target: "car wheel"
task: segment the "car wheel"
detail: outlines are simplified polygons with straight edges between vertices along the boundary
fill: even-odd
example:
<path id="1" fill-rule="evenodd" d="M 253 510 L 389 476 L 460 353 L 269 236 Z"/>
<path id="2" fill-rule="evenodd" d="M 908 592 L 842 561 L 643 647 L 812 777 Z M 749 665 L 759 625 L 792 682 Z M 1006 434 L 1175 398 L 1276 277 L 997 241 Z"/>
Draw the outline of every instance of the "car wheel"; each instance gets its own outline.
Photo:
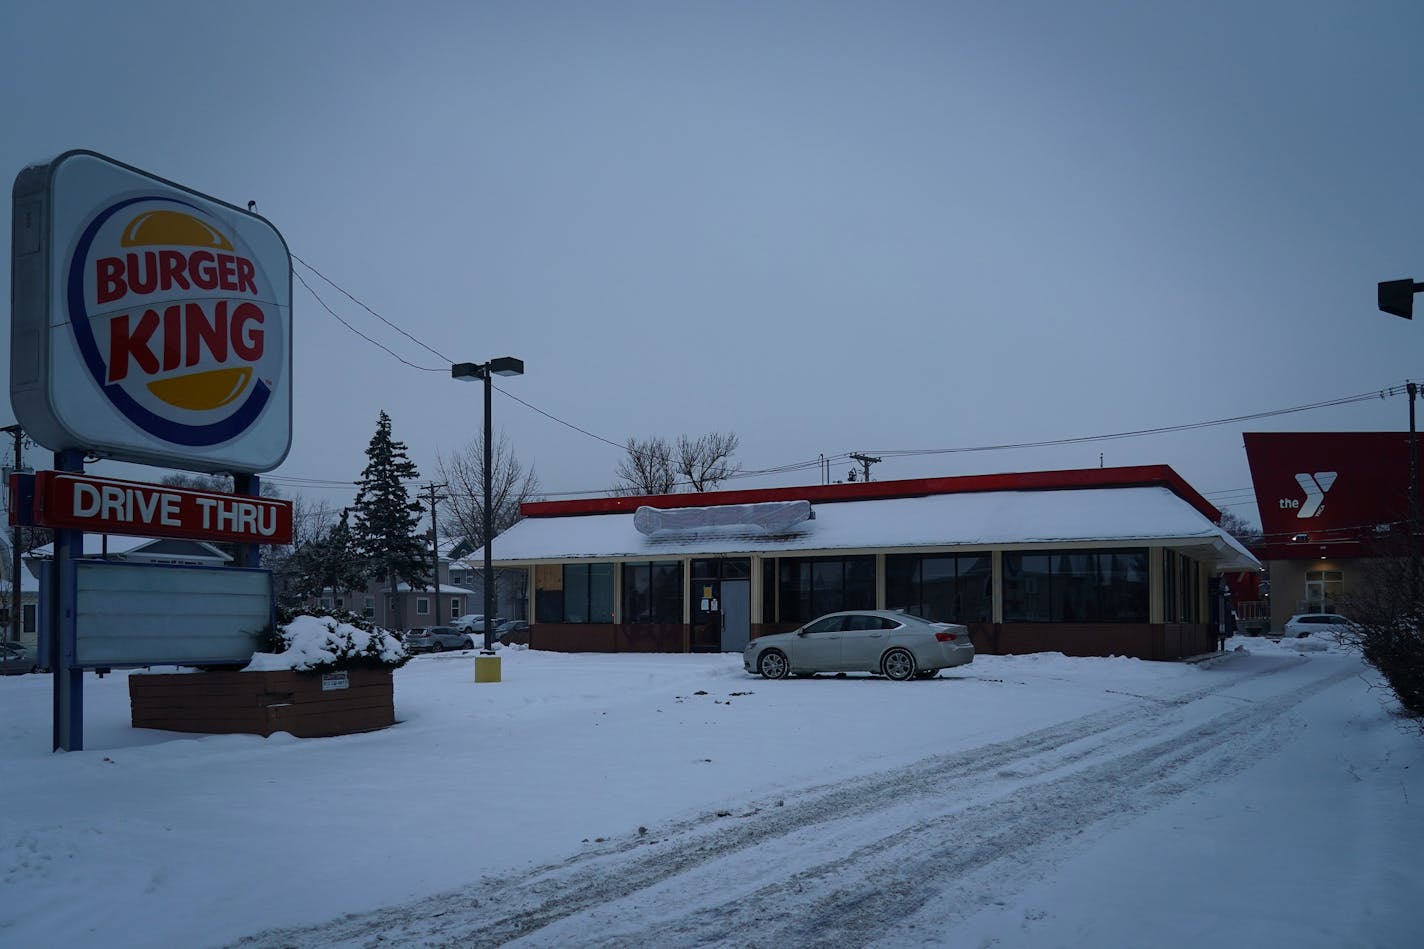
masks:
<path id="1" fill-rule="evenodd" d="M 777 650 L 768 650 L 761 655 L 758 660 L 758 670 L 763 677 L 769 679 L 781 679 L 786 677 L 790 671 L 789 663 L 785 655 Z"/>
<path id="2" fill-rule="evenodd" d="M 912 654 L 907 650 L 898 647 L 888 651 L 883 658 L 881 666 L 883 674 L 894 681 L 905 681 L 913 678 L 916 672 L 916 663 Z"/>
<path id="3" fill-rule="evenodd" d="M 472 638 L 467 636 L 463 641 L 462 646 L 463 649 L 469 649 L 474 648 L 474 646 Z"/>
<path id="4" fill-rule="evenodd" d="M 437 641 L 431 644 L 430 649 L 433 652 L 438 652 L 443 651 L 443 644 Z"/>

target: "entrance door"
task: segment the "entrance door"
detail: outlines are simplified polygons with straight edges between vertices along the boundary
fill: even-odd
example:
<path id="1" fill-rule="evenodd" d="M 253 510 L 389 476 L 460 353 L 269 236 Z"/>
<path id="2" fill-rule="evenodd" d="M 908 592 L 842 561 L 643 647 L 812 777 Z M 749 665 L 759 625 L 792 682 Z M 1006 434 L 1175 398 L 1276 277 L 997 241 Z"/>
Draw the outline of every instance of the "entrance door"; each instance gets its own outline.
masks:
<path id="1" fill-rule="evenodd" d="M 745 580 L 736 581 L 724 580 L 720 586 L 722 615 L 721 648 L 722 652 L 741 652 L 749 642 L 750 628 L 750 582 Z"/>

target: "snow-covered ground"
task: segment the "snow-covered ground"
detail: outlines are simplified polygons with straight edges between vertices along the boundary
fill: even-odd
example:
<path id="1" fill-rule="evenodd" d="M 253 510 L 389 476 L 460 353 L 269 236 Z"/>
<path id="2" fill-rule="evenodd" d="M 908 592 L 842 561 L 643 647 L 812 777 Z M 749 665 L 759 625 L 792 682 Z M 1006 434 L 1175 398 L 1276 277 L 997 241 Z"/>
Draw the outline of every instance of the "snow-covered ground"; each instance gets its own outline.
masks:
<path id="1" fill-rule="evenodd" d="M 1376 946 L 1418 946 L 1424 917 L 1424 740 L 1375 687 L 1376 677 L 1348 652 L 1236 638 L 1243 650 L 1200 666 L 1050 655 L 981 658 L 934 681 L 899 683 L 864 676 L 769 682 L 746 676 L 732 655 L 567 655 L 504 649 L 502 683 L 474 684 L 472 653 L 421 656 L 396 673 L 397 726 L 378 733 L 323 740 L 183 735 L 130 728 L 125 674 L 86 678 L 85 752 L 51 754 L 48 677 L 0 678 L 0 945 L 7 946 L 684 946 Z"/>

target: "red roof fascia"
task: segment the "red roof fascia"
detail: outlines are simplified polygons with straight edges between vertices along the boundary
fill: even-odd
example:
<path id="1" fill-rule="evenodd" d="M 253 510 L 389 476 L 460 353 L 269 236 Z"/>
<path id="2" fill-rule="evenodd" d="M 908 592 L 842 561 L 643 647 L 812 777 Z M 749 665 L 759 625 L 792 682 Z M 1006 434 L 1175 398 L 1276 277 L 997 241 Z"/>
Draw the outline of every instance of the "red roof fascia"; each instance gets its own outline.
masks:
<path id="1" fill-rule="evenodd" d="M 1222 515 L 1168 465 L 1135 466 L 959 476 L 885 481 L 644 496 L 601 497 L 523 503 L 520 512 L 527 517 L 549 517 L 633 512 L 644 505 L 665 509 L 797 500 L 827 503 L 966 493 L 1150 486 L 1166 486 L 1215 523 Z"/>

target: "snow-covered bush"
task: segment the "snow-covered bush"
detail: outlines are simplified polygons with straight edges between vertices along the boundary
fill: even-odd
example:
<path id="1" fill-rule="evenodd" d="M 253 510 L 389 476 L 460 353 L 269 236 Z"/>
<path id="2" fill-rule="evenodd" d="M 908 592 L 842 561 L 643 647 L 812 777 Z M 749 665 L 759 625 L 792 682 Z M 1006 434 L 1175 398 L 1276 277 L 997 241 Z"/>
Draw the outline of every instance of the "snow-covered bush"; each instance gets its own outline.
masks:
<path id="1" fill-rule="evenodd" d="M 308 607 L 279 610 L 278 624 L 268 639 L 266 651 L 255 653 L 245 671 L 266 671 L 289 670 L 320 673 L 360 669 L 395 669 L 405 664 L 410 657 L 401 643 L 392 633 L 353 614 L 338 615 L 324 609 Z"/>

